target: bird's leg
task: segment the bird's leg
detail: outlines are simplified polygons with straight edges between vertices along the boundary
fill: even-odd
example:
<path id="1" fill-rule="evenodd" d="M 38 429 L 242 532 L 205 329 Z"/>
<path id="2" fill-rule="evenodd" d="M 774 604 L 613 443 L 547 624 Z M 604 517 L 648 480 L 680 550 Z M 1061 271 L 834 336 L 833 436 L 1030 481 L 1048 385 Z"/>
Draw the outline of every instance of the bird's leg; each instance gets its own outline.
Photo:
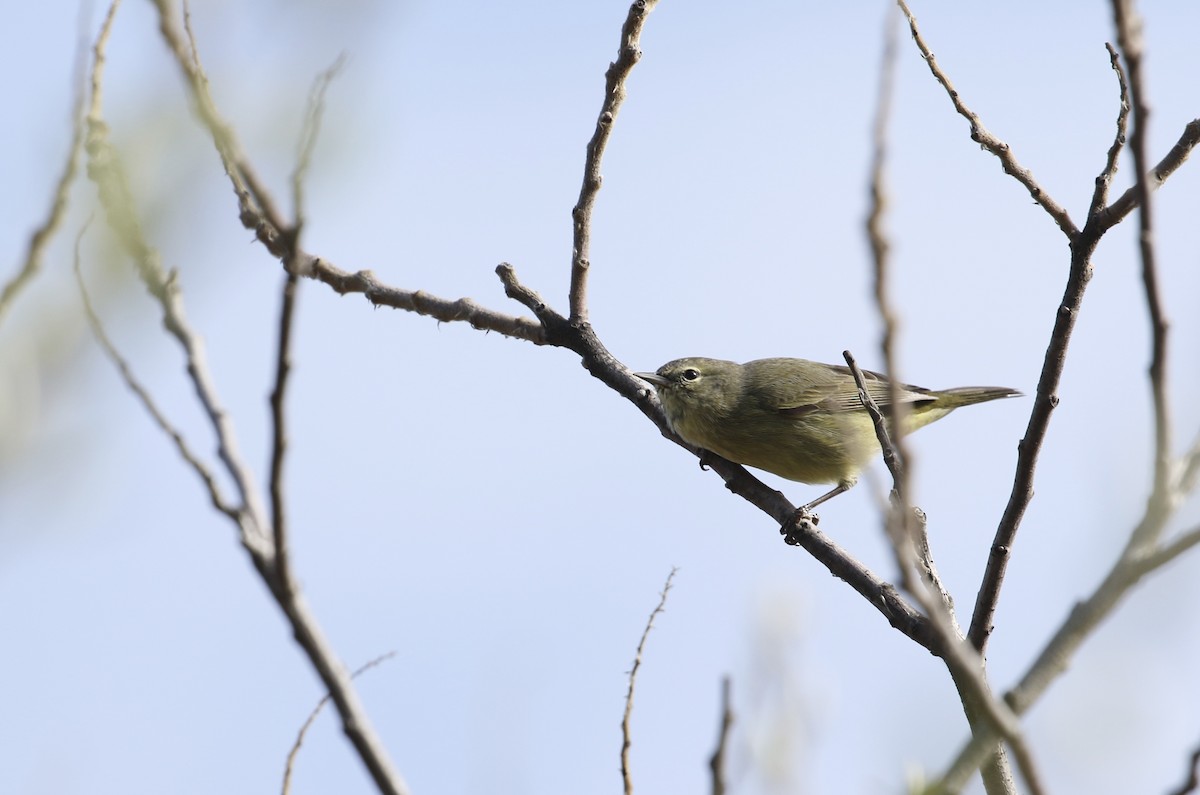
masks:
<path id="1" fill-rule="evenodd" d="M 836 487 L 825 494 L 805 505 L 801 510 L 805 512 L 810 512 L 815 507 L 852 488 L 857 483 L 857 477 L 839 482 Z"/>
<path id="2" fill-rule="evenodd" d="M 711 467 L 711 461 L 714 456 L 715 455 L 706 449 L 700 449 L 699 456 L 699 465 L 702 471 L 708 471 Z"/>

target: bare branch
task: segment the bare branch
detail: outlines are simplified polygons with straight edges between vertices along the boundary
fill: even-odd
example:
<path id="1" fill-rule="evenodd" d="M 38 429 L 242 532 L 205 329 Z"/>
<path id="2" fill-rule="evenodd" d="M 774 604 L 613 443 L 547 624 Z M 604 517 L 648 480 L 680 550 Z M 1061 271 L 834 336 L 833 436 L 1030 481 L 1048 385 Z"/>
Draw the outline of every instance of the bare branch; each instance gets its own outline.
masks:
<path id="1" fill-rule="evenodd" d="M 274 386 L 270 396 L 272 440 L 269 486 L 272 513 L 271 524 L 273 534 L 274 566 L 282 588 L 289 591 L 295 588 L 291 576 L 289 546 L 287 542 L 287 527 L 283 486 L 283 473 L 287 444 L 287 430 L 285 418 L 285 394 L 291 367 L 290 354 L 291 337 L 298 284 L 298 276 L 290 271 L 285 276 L 282 293 Z"/>
<path id="2" fill-rule="evenodd" d="M 343 728 L 381 792 L 396 795 L 407 793 L 407 785 L 394 769 L 356 693 L 352 681 L 319 627 L 302 594 L 281 577 L 272 537 L 268 535 L 267 522 L 251 472 L 238 453 L 232 421 L 219 404 L 199 337 L 188 325 L 175 274 L 164 271 L 157 252 L 145 241 L 118 157 L 109 142 L 101 111 L 103 48 L 115 9 L 115 3 L 96 46 L 92 102 L 87 118 L 89 175 L 97 187 L 111 228 L 136 265 L 140 279 L 161 307 L 164 325 L 185 351 L 188 375 L 217 437 L 219 458 L 237 486 L 242 503 L 234 512 L 244 548 L 288 619 L 294 635 L 328 689 L 342 719 Z"/>
<path id="3" fill-rule="evenodd" d="M 291 788 L 291 780 L 296 760 L 301 747 L 307 733 L 326 704 L 331 700 L 331 696 L 327 693 L 318 702 L 302 725 L 292 746 L 287 756 L 281 790 L 282 795 L 289 795 Z M 391 651 L 372 659 L 350 674 L 350 679 L 356 679 L 365 672 L 396 656 L 396 651 Z"/>
<path id="4" fill-rule="evenodd" d="M 1088 215 L 1089 221 L 1105 208 L 1111 183 L 1117 171 L 1119 154 L 1126 141 L 1127 124 L 1130 107 L 1127 81 L 1117 52 L 1109 42 L 1105 46 L 1110 58 L 1110 64 L 1118 79 L 1120 104 L 1116 124 L 1116 133 L 1113 142 L 1108 151 L 1106 163 L 1101 173 L 1097 178 L 1094 192 Z"/>
<path id="5" fill-rule="evenodd" d="M 1180 137 L 1164 157 L 1149 173 L 1147 185 L 1151 191 L 1157 190 L 1188 158 L 1194 148 L 1200 144 L 1200 117 L 1186 124 Z M 1137 183 L 1128 189 L 1107 208 L 1096 215 L 1095 222 L 1097 228 L 1102 231 L 1112 227 L 1121 221 L 1138 205 L 1139 188 Z"/>
<path id="6" fill-rule="evenodd" d="M 984 652 L 993 627 L 992 623 L 1017 530 L 1033 497 L 1033 484 L 1038 462 L 1053 412 L 1060 400 L 1058 393 L 1070 341 L 1093 270 L 1091 259 L 1102 233 L 1089 221 L 1085 234 L 1075 235 L 1072 240 L 1070 266 L 1064 292 L 1057 309 L 1049 343 L 1045 352 L 1033 406 L 1025 432 L 1018 446 L 1018 457 L 1010 496 L 996 531 L 968 629 L 968 638 L 980 652 Z"/>
<path id="7" fill-rule="evenodd" d="M 626 96 L 625 83 L 632 69 L 641 58 L 640 37 L 645 20 L 656 4 L 658 0 L 634 0 L 621 31 L 621 40 L 616 61 L 611 63 L 606 73 L 605 95 L 594 133 L 587 146 L 583 182 L 577 203 L 572 211 L 573 227 L 573 247 L 569 299 L 571 323 L 587 323 L 587 277 L 590 266 L 590 245 L 592 212 L 602 180 L 600 165 L 617 114 Z"/>
<path id="8" fill-rule="evenodd" d="M 938 64 L 918 29 L 915 18 L 905 0 L 897 0 L 908 21 L 913 38 L 916 44 L 933 75 L 946 91 L 957 112 L 970 123 L 971 139 L 998 158 L 1005 173 L 1013 177 L 1028 190 L 1033 199 L 1051 216 L 1062 231 L 1072 240 L 1079 232 L 1065 209 L 1051 198 L 1036 181 L 1029 170 L 1020 165 L 1009 146 L 991 133 L 984 127 L 978 115 L 969 109 Z"/>
<path id="9" fill-rule="evenodd" d="M 132 372 L 131 368 L 108 336 L 91 302 L 81 271 L 79 247 L 87 226 L 77 236 L 74 255 L 74 270 L 88 321 L 94 335 L 109 359 L 115 366 L 126 385 L 135 395 L 159 428 L 171 439 L 184 462 L 198 475 L 205 487 L 214 508 L 235 521 L 239 521 L 239 510 L 225 500 L 211 470 L 191 449 L 182 435 L 159 408 L 149 393 Z"/>
<path id="10" fill-rule="evenodd" d="M 65 162 L 55 187 L 47 215 L 31 236 L 24 260 L 17 272 L 0 290 L 0 323 L 18 295 L 33 279 L 40 270 L 45 249 L 61 224 L 66 214 L 71 186 L 78 172 L 79 157 L 84 134 L 83 111 L 86 94 L 87 56 L 86 39 L 81 35 L 75 64 L 76 88 L 72 103 L 71 118 L 72 133 Z M 86 4 L 81 7 L 81 29 L 84 24 L 82 10 Z"/>
<path id="11" fill-rule="evenodd" d="M 902 461 L 896 450 L 895 443 L 889 433 L 883 414 L 869 393 L 862 373 L 850 351 L 846 350 L 843 355 L 858 388 L 860 402 L 872 420 L 877 439 L 881 447 L 884 462 L 893 478 L 895 491 L 901 495 L 904 477 Z M 893 405 L 898 404 L 900 400 L 892 398 Z M 894 391 L 896 385 L 889 382 Z"/>
<path id="12" fill-rule="evenodd" d="M 668 595 L 678 568 L 673 567 L 667 577 L 658 603 L 649 616 L 638 644 L 634 660 L 629 675 L 628 686 L 621 728 L 622 732 L 621 769 L 625 795 L 632 795 L 633 785 L 629 762 L 629 752 L 631 744 L 630 722 L 632 711 L 636 678 L 641 665 L 646 642 L 657 616 L 664 611 Z"/>
<path id="13" fill-rule="evenodd" d="M 975 735 L 989 738 L 982 747 L 989 748 L 1002 737 L 1013 750 L 1024 780 L 1032 793 L 1043 793 L 1040 778 L 1022 734 L 1017 717 L 1008 706 L 995 698 L 985 679 L 983 659 L 973 647 L 965 643 L 953 611 L 953 602 L 934 566 L 929 548 L 923 512 L 909 507 L 902 494 L 903 472 L 882 414 L 867 390 L 863 375 L 851 353 L 846 350 L 843 355 L 859 389 L 860 399 L 871 418 L 889 470 L 893 475 L 895 508 L 886 520 L 888 535 L 897 564 L 901 584 L 924 609 L 939 640 L 939 651 L 959 691 L 966 714 Z M 990 757 L 984 776 L 988 792 L 1012 792 L 1012 779 L 1005 756 L 998 750 L 990 749 L 977 759 L 973 756 L 974 767 L 951 770 L 956 777 L 948 786 L 961 788 L 968 776 Z M 924 576 L 913 577 L 920 570 Z"/>
<path id="14" fill-rule="evenodd" d="M 1153 550 L 1147 550 L 1136 539 L 1155 536 L 1139 527 L 1131 533 L 1130 540 L 1115 564 L 1092 594 L 1074 606 L 1066 618 L 1018 683 L 1003 698 L 1017 716 L 1026 712 L 1067 668 L 1074 655 L 1099 624 L 1110 615 L 1129 591 L 1146 575 L 1200 543 L 1200 525 L 1182 534 L 1170 543 Z M 946 777 L 946 781 L 957 780 L 955 776 L 965 770 L 968 775 L 983 759 L 994 739 L 977 734 L 960 752 Z M 1142 523 L 1165 523 L 1166 515 L 1149 507 Z"/>
<path id="15" fill-rule="evenodd" d="M 218 454 L 236 485 L 244 510 L 239 511 L 244 544 L 259 545 L 264 527 L 264 514 L 260 507 L 251 472 L 242 461 L 232 424 L 220 403 L 207 364 L 202 342 L 188 324 L 175 274 L 164 271 L 158 254 L 145 239 L 118 155 L 108 139 L 108 128 L 102 113 L 102 91 L 105 48 L 119 2 L 113 2 L 96 44 L 92 77 L 92 97 L 87 117 L 88 174 L 98 190 L 108 223 L 131 258 L 145 287 L 160 305 L 164 326 L 184 350 L 189 377 L 217 435 Z"/>
<path id="16" fill-rule="evenodd" d="M 502 263 L 496 267 L 495 271 L 505 289 L 506 295 L 532 311 L 541 323 L 543 331 L 552 328 L 560 327 L 567 322 L 563 317 L 550 307 L 538 293 L 520 282 L 512 265 L 508 263 Z"/>
<path id="17" fill-rule="evenodd" d="M 734 720 L 731 703 L 731 681 L 729 675 L 722 678 L 721 699 L 721 716 L 717 743 L 709 761 L 712 780 L 712 795 L 725 795 L 727 788 L 725 767 L 729 736 Z"/>
<path id="18" fill-rule="evenodd" d="M 325 95 L 332 80 L 339 74 L 347 58 L 342 53 L 331 66 L 319 74 L 310 90 L 305 117 L 297 153 L 297 162 L 292 175 L 293 208 L 294 218 L 292 225 L 293 234 L 298 237 L 304 225 L 304 185 L 311 162 L 312 156 L 319 133 L 325 106 Z"/>

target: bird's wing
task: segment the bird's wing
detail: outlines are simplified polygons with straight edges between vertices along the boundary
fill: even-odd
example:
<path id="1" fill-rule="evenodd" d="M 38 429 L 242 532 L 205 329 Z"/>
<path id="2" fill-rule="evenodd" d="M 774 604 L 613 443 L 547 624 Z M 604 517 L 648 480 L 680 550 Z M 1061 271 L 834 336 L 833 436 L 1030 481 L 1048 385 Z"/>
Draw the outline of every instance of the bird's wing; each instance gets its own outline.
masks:
<path id="1" fill-rule="evenodd" d="M 833 365 L 822 365 L 821 369 L 806 373 L 806 379 L 785 380 L 773 383 L 767 391 L 773 407 L 781 413 L 798 415 L 816 412 L 841 413 L 865 410 L 860 400 L 857 386 L 848 367 Z M 885 415 L 890 412 L 892 398 L 887 379 L 879 373 L 863 370 L 863 374 L 868 393 Z M 930 390 L 910 385 L 901 385 L 898 395 L 899 402 L 911 404 L 935 400 Z"/>

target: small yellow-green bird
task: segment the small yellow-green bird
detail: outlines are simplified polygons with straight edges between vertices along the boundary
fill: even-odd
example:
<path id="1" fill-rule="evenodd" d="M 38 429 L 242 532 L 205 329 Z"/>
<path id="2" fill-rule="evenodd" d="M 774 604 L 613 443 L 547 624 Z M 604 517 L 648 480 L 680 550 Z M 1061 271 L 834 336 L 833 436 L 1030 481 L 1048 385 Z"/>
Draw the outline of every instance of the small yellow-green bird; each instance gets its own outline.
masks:
<path id="1" fill-rule="evenodd" d="M 806 511 L 853 487 L 861 470 L 880 452 L 874 426 L 859 397 L 857 385 L 849 368 L 792 358 L 760 359 L 743 364 L 710 358 L 682 358 L 667 363 L 653 373 L 634 373 L 655 387 L 672 430 L 685 441 L 737 463 L 752 466 L 794 481 L 812 484 L 835 483 L 835 488 L 805 506 Z M 1018 396 L 1022 393 L 1006 387 L 964 387 L 937 391 L 901 384 L 897 400 L 907 405 L 903 432 L 909 433 L 944 417 L 956 408 L 1002 398 Z M 889 416 L 892 403 L 888 379 L 876 372 L 862 371 L 870 395 L 885 416 Z"/>

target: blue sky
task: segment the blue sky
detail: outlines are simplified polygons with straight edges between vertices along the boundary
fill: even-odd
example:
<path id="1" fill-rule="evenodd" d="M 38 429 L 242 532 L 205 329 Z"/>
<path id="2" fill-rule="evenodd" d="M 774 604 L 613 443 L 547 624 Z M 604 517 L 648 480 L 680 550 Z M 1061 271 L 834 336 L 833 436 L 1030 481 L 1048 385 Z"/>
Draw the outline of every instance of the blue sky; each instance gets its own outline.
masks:
<path id="1" fill-rule="evenodd" d="M 783 546 L 774 526 L 580 367 L 574 355 L 370 305 L 309 282 L 301 292 L 295 339 L 289 486 L 296 573 L 327 632 L 351 668 L 392 650 L 396 656 L 360 679 L 362 695 L 399 768 L 417 793 L 607 793 L 619 790 L 620 712 L 635 645 L 669 570 L 680 568 L 639 677 L 631 761 L 639 792 L 702 792 L 717 727 L 720 677 L 731 674 L 737 718 L 731 777 L 737 792 L 898 792 L 909 769 L 940 770 L 963 742 L 966 727 L 945 669 L 800 550 Z M 0 613 L 8 697 L 0 727 L 0 791 L 37 793 L 264 792 L 277 788 L 287 749 L 322 690 L 223 520 L 90 340 L 69 275 L 71 241 L 95 204 L 91 184 L 78 182 L 65 231 L 49 251 L 44 273 L 0 326 Z M 604 343 L 635 371 L 690 354 L 743 360 L 783 354 L 834 362 L 849 348 L 864 366 L 881 367 L 864 233 L 869 138 L 886 4 L 664 2 L 652 13 L 607 156 L 593 227 L 591 318 Z M 500 261 L 565 312 L 573 202 L 626 3 L 206 3 L 192 13 L 216 100 L 282 204 L 310 80 L 343 52 L 349 63 L 332 87 L 309 185 L 305 247 L 345 269 L 371 268 L 383 282 L 521 314 L 492 272 Z M 1032 394 L 1069 263 L 1065 237 L 969 133 L 902 32 L 888 178 L 902 377 L 929 388 L 998 383 Z M 1131 218 L 1103 240 L 997 618 L 988 664 L 996 688 L 1011 686 L 1075 602 L 1098 583 L 1143 507 L 1150 472 L 1149 341 Z M 151 237 L 179 279 L 246 455 L 265 482 L 267 411 L 281 269 L 243 231 L 216 156 L 195 122 L 147 2 L 123 6 L 110 45 L 105 107 Z M 1139 586 L 1027 718 L 1028 736 L 1052 792 L 1166 791 L 1200 737 L 1195 556 Z M 1102 44 L 1113 37 L 1107 5 L 914 3 L 924 35 L 967 102 L 1080 224 L 1115 125 L 1117 87 Z M 15 265 L 46 206 L 65 149 L 78 25 L 71 3 L 22 4 L 0 32 L 0 86 L 10 117 L 0 130 L 1 249 Z M 928 512 L 934 555 L 962 613 L 970 613 L 1032 399 L 974 407 L 914 436 L 915 500 Z M 1159 258 L 1172 332 L 1171 367 L 1178 450 L 1200 426 L 1196 165 L 1189 163 L 1157 194 Z M 83 263 L 112 336 L 196 448 L 211 456 L 213 442 L 151 303 L 96 231 Z M 1193 52 L 1200 7 L 1144 2 L 1155 161 L 1200 111 Z M 300 754 L 293 792 L 371 792 L 332 715 L 322 716 Z M 875 508 L 880 478 L 822 507 L 822 528 L 884 577 L 894 574 Z M 763 475 L 798 504 L 820 491 Z M 1195 526 L 1200 508 L 1193 498 L 1173 527 Z"/>

